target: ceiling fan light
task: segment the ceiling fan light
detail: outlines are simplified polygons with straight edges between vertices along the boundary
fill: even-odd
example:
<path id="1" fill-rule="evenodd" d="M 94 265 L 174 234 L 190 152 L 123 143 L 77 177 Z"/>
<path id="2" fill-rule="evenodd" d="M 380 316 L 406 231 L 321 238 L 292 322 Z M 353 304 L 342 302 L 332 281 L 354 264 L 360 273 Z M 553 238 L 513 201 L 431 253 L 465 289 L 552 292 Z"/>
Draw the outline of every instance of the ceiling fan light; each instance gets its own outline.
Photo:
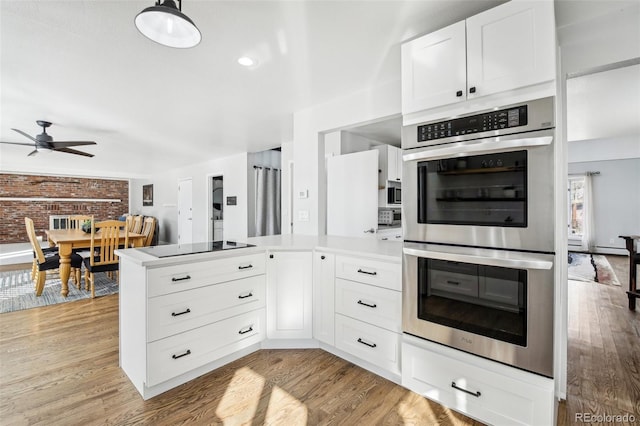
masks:
<path id="1" fill-rule="evenodd" d="M 201 39 L 201 34 L 199 30 L 190 18 L 183 14 L 176 6 L 174 0 L 165 0 L 161 5 L 157 4 L 154 6 L 146 8 L 135 17 L 135 24 L 138 30 L 145 36 L 151 40 L 158 43 L 169 47 L 180 48 L 188 48 L 193 47 L 200 43 Z"/>

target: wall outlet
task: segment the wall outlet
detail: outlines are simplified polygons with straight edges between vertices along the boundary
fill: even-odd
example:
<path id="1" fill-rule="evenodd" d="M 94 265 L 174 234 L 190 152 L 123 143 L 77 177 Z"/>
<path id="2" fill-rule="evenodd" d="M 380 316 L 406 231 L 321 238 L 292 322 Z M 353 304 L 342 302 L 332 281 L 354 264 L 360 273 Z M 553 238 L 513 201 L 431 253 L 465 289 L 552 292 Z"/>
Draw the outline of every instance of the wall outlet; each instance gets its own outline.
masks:
<path id="1" fill-rule="evenodd" d="M 298 221 L 302 221 L 306 222 L 309 221 L 309 211 L 307 210 L 299 210 L 298 213 Z"/>

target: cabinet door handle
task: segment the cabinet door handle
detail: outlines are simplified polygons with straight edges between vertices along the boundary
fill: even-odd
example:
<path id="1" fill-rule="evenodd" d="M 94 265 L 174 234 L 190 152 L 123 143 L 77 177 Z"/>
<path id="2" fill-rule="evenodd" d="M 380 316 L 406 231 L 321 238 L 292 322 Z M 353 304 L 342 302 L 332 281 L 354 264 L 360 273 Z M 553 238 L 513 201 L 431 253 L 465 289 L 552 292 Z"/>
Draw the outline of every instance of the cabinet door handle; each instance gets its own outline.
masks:
<path id="1" fill-rule="evenodd" d="M 191 352 L 192 351 L 188 350 L 187 351 L 181 354 L 177 355 L 176 354 L 172 355 L 172 357 L 174 360 L 191 354 Z"/>
<path id="2" fill-rule="evenodd" d="M 185 311 L 179 312 L 178 313 L 174 312 L 171 313 L 172 316 L 175 317 L 186 314 L 191 312 L 189 308 L 188 307 Z"/>
<path id="3" fill-rule="evenodd" d="M 239 271 L 240 270 L 249 269 L 253 267 L 250 263 L 249 265 L 245 266 L 238 266 Z"/>
<path id="4" fill-rule="evenodd" d="M 273 259 L 274 257 L 273 253 L 272 255 L 271 253 L 269 256 L 270 259 Z"/>
<path id="5" fill-rule="evenodd" d="M 358 304 L 371 308 L 375 308 L 378 306 L 375 304 L 370 304 L 366 303 L 361 300 L 358 300 L 357 303 Z"/>
<path id="6" fill-rule="evenodd" d="M 470 93 L 475 93 L 476 91 L 476 87 L 474 86 L 475 87 L 471 87 L 469 90 Z"/>
<path id="7" fill-rule="evenodd" d="M 384 237 L 382 238 L 380 239 L 384 241 L 388 240 L 388 237 Z"/>
<path id="8" fill-rule="evenodd" d="M 481 396 L 481 392 L 480 391 L 474 392 L 472 392 L 466 389 L 457 386 L 455 382 L 452 382 L 451 386 L 456 389 L 460 391 L 464 392 L 478 398 Z"/>
<path id="9" fill-rule="evenodd" d="M 462 97 L 463 93 L 464 92 L 460 90 L 456 92 L 456 97 Z"/>
<path id="10" fill-rule="evenodd" d="M 375 271 L 371 272 L 362 270 L 363 269 L 358 269 L 357 272 L 360 273 L 369 275 L 373 275 L 373 276 L 377 275 L 377 272 Z"/>
<path id="11" fill-rule="evenodd" d="M 460 285 L 460 283 L 455 281 L 447 280 L 447 283 L 453 285 Z"/>
<path id="12" fill-rule="evenodd" d="M 172 282 L 176 282 L 180 281 L 187 280 L 191 279 L 190 275 L 186 275 L 186 276 L 178 278 L 174 277 L 171 278 Z"/>
<path id="13" fill-rule="evenodd" d="M 321 257 L 321 260 L 324 260 L 326 258 L 323 254 Z"/>
<path id="14" fill-rule="evenodd" d="M 247 294 L 242 295 L 242 294 L 238 296 L 239 299 L 243 299 L 248 298 L 253 296 L 254 295 L 250 292 Z"/>
<path id="15" fill-rule="evenodd" d="M 372 348 L 376 348 L 378 346 L 374 343 L 371 343 L 367 342 L 364 340 L 358 337 L 357 342 Z"/>
<path id="16" fill-rule="evenodd" d="M 238 333 L 241 334 L 245 334 L 250 332 L 253 331 L 252 325 L 248 327 L 240 330 L 239 331 Z"/>

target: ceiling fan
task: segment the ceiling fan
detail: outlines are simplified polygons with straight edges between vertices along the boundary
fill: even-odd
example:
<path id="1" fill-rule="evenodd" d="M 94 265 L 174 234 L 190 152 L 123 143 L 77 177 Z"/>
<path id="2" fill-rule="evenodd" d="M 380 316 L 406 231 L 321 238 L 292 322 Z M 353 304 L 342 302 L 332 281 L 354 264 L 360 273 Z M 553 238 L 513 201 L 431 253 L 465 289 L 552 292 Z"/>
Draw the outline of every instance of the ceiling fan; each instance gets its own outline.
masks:
<path id="1" fill-rule="evenodd" d="M 40 149 L 62 152 L 90 157 L 95 155 L 70 148 L 74 146 L 90 145 L 94 145 L 97 143 L 93 141 L 54 141 L 52 137 L 45 130 L 53 124 L 47 121 L 38 120 L 36 123 L 43 128 L 43 132 L 35 136 L 35 138 L 20 130 L 12 128 L 15 132 L 19 133 L 33 141 L 35 143 L 30 143 L 8 142 L 0 141 L 0 143 L 17 145 L 32 146 L 36 149 L 28 154 L 28 156 L 32 156 L 38 153 Z"/>

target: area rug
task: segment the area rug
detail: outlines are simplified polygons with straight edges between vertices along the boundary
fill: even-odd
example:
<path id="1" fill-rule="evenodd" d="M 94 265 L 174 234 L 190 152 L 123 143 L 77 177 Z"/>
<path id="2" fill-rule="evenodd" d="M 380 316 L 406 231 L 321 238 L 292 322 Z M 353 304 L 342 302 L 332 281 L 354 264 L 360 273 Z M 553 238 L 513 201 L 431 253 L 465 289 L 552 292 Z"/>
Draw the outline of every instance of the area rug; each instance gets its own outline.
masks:
<path id="1" fill-rule="evenodd" d="M 60 294 L 61 288 L 61 282 L 58 276 L 47 280 L 42 295 L 38 297 L 35 296 L 35 286 L 30 276 L 31 270 L 0 272 L 0 313 L 3 313 L 50 305 L 84 299 L 89 299 L 91 295 L 90 291 L 84 290 L 84 276 L 81 282 L 81 290 L 77 289 L 73 280 L 69 279 L 69 296 L 65 298 Z M 95 278 L 95 292 L 97 297 L 118 293 L 118 285 L 116 281 L 108 278 L 105 273 L 96 273 Z"/>
<path id="2" fill-rule="evenodd" d="M 616 276 L 614 271 L 605 256 L 595 254 L 570 252 L 568 258 L 568 279 L 572 280 L 597 282 L 597 283 L 620 286 L 621 285 Z"/>

